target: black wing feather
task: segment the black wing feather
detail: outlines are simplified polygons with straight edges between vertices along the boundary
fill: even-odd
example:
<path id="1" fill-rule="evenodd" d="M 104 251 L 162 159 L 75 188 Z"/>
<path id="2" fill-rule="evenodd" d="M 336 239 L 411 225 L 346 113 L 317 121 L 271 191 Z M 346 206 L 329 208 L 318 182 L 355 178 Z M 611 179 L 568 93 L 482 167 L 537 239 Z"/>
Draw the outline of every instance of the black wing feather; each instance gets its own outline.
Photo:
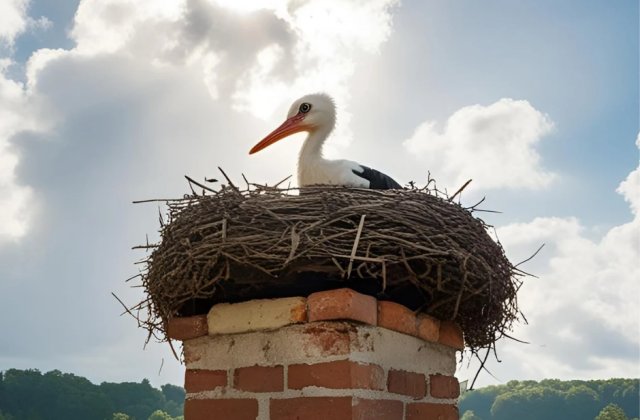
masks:
<path id="1" fill-rule="evenodd" d="M 374 169 L 361 165 L 362 173 L 355 170 L 352 170 L 353 173 L 358 176 L 369 181 L 369 189 L 402 189 L 401 185 L 393 179 L 385 174 L 378 171 Z"/>

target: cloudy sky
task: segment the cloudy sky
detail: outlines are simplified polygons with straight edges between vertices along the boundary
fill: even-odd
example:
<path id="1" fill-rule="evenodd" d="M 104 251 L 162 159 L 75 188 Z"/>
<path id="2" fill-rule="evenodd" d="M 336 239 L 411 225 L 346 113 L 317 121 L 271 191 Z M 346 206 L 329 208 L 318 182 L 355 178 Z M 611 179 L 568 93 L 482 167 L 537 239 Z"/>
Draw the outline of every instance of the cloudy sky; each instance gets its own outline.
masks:
<path id="1" fill-rule="evenodd" d="M 291 101 L 302 94 L 322 90 L 334 95 L 339 107 L 339 125 L 325 151 L 331 157 L 348 157 L 389 173 L 400 182 L 424 181 L 429 170 L 442 188 L 456 189 L 465 179 L 474 178 L 462 199 L 469 204 L 486 195 L 486 208 L 504 212 L 487 215 L 514 262 L 525 259 L 543 242 L 546 248 L 525 269 L 539 277 L 527 280 L 519 299 L 530 325 L 517 327 L 514 335 L 532 344 L 504 342 L 499 346 L 502 362 L 489 365 L 494 377 L 482 374 L 480 384 L 503 383 L 510 379 L 640 377 L 640 286 L 640 185 L 638 121 L 639 6 L 637 0 L 523 1 L 271 0 L 0 0 L 0 368 L 60 369 L 89 377 L 94 382 L 150 379 L 155 384 L 182 382 L 182 367 L 173 359 L 166 345 L 152 343 L 143 351 L 144 334 L 131 319 L 122 316 L 112 291 L 130 303 L 140 300 L 140 289 L 131 289 L 122 281 L 138 272 L 134 263 L 145 255 L 130 249 L 157 230 L 157 206 L 130 204 L 135 199 L 181 196 L 187 189 L 182 176 L 218 176 L 217 165 L 239 179 L 242 172 L 256 182 L 274 182 L 294 172 L 300 138 L 286 140 L 252 157 L 248 149 L 282 120 Z M 474 374 L 464 364 L 458 374 L 462 380 Z"/>

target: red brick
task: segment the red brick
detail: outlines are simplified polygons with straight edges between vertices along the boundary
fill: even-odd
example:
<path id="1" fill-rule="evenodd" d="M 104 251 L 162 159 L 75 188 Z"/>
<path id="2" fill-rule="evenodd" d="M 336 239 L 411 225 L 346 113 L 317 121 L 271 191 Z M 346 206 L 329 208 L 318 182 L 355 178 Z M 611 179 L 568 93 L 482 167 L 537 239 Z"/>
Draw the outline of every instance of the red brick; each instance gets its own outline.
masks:
<path id="1" fill-rule="evenodd" d="M 403 404 L 401 401 L 389 400 L 354 399 L 353 406 L 353 410 L 351 419 L 356 420 L 398 420 L 403 418 Z"/>
<path id="2" fill-rule="evenodd" d="M 214 419 L 235 420 L 256 420 L 258 413 L 258 402 L 254 399 L 186 399 L 184 409 L 184 420 L 210 420 Z"/>
<path id="3" fill-rule="evenodd" d="M 223 387 L 227 385 L 227 372 L 223 370 L 210 370 L 188 369 L 185 372 L 185 391 L 188 393 L 193 393 L 212 390 L 218 387 Z"/>
<path id="4" fill-rule="evenodd" d="M 291 389 L 302 389 L 308 386 L 314 386 L 337 389 L 371 389 L 380 390 L 384 389 L 384 371 L 380 366 L 372 364 L 361 364 L 346 360 L 314 364 L 302 364 L 290 365 L 288 368 L 288 387 Z"/>
<path id="5" fill-rule="evenodd" d="M 426 396 L 426 378 L 424 374 L 417 373 L 399 370 L 390 369 L 388 374 L 387 385 L 388 392 L 410 396 L 416 399 L 422 398 Z"/>
<path id="6" fill-rule="evenodd" d="M 416 315 L 413 312 L 403 305 L 389 301 L 378 301 L 378 326 L 415 336 L 418 335 Z"/>
<path id="7" fill-rule="evenodd" d="M 440 325 L 440 321 L 434 318 L 424 314 L 420 314 L 417 318 L 418 337 L 426 341 L 433 342 L 437 342 L 439 338 Z"/>
<path id="8" fill-rule="evenodd" d="M 463 334 L 461 329 L 458 324 L 452 321 L 441 321 L 440 326 L 440 330 L 438 342 L 444 345 L 455 348 L 457 350 L 464 350 L 464 343 Z"/>
<path id="9" fill-rule="evenodd" d="M 351 397 L 298 397 L 300 398 L 280 399 L 270 399 L 270 420 L 352 420 L 352 401 Z M 184 420 L 192 420 L 186 418 Z"/>
<path id="10" fill-rule="evenodd" d="M 436 398 L 458 398 L 460 394 L 460 388 L 458 380 L 454 376 L 436 375 L 430 375 L 429 380 L 430 395 Z"/>
<path id="11" fill-rule="evenodd" d="M 406 409 L 406 420 L 459 420 L 458 410 L 455 405 L 426 403 L 408 403 Z"/>
<path id="12" fill-rule="evenodd" d="M 309 315 L 308 317 L 309 321 L 331 320 L 346 319 L 354 320 L 373 325 L 377 324 L 377 317 L 376 298 L 361 294 L 347 288 L 339 289 L 319 292 L 311 294 L 307 300 Z"/>
<path id="13" fill-rule="evenodd" d="M 302 305 L 293 306 L 290 311 L 290 320 L 294 323 L 302 323 L 307 322 L 307 314 L 306 301 L 305 299 L 305 303 L 306 304 Z"/>
<path id="14" fill-rule="evenodd" d="M 303 345 L 307 353 L 313 353 L 319 349 L 321 356 L 344 355 L 350 353 L 351 334 L 355 332 L 355 327 L 340 323 L 332 323 L 316 322 L 311 324 L 307 324 L 304 331 L 308 338 Z"/>
<path id="15" fill-rule="evenodd" d="M 237 368 L 234 372 L 234 388 L 245 391 L 256 392 L 278 392 L 284 390 L 284 371 L 283 366 L 264 367 L 262 366 L 251 366 L 253 367 Z"/>
<path id="16" fill-rule="evenodd" d="M 167 336 L 172 339 L 184 341 L 207 335 L 208 331 L 207 319 L 206 315 L 198 315 L 200 316 L 184 317 L 176 317 L 169 320 L 167 327 Z"/>

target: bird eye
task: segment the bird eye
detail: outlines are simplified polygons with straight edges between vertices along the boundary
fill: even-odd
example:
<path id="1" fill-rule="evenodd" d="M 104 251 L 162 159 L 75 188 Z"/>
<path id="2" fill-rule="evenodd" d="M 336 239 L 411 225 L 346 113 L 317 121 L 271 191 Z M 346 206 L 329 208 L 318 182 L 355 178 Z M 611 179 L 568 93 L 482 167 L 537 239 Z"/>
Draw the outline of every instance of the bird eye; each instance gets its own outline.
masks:
<path id="1" fill-rule="evenodd" d="M 299 108 L 299 112 L 302 113 L 308 113 L 311 109 L 311 104 L 307 103 L 302 103 Z"/>

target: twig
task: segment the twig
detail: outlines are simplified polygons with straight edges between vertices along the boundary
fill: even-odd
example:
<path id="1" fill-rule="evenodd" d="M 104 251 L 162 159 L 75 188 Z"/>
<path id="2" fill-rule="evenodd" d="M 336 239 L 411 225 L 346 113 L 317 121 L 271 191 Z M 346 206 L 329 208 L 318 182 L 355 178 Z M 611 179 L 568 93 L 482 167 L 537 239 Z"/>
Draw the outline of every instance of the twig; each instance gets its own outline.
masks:
<path id="1" fill-rule="evenodd" d="M 365 218 L 366 214 L 363 214 L 360 219 L 359 225 L 357 231 L 355 240 L 352 247 L 349 264 L 347 270 L 347 278 L 350 278 L 351 273 L 354 259 L 357 249 L 364 223 Z"/>
<path id="2" fill-rule="evenodd" d="M 245 182 L 247 190 L 251 189 L 250 188 L 250 184 L 245 175 L 243 174 L 245 173 L 241 173 L 242 177 Z"/>
<path id="3" fill-rule="evenodd" d="M 227 175 L 222 168 L 218 167 L 219 170 L 223 175 L 229 184 L 229 186 L 236 190 L 238 190 L 239 189 L 235 186 L 231 180 Z"/>
<path id="4" fill-rule="evenodd" d="M 386 259 L 374 257 L 369 257 L 355 256 L 347 255 L 335 254 L 337 255 L 332 255 L 332 257 L 339 258 L 347 258 L 351 260 L 357 261 L 372 262 L 384 263 Z"/>
<path id="5" fill-rule="evenodd" d="M 387 283 L 387 276 L 386 261 L 383 260 L 382 263 L 382 292 L 386 291 Z"/>
<path id="6" fill-rule="evenodd" d="M 223 242 L 224 242 L 227 236 L 227 220 L 225 217 L 222 221 L 222 226 L 221 235 Z"/>
<path id="7" fill-rule="evenodd" d="M 193 184 L 194 184 L 200 187 L 204 190 L 217 194 L 217 191 L 210 188 L 194 180 L 188 176 L 186 175 L 183 176 L 188 180 L 188 181 L 190 185 Z M 195 191 L 194 192 L 192 187 L 192 190 L 194 195 L 198 195 Z"/>
<path id="8" fill-rule="evenodd" d="M 116 293 L 111 292 L 112 296 L 119 302 L 124 309 L 126 311 L 121 314 L 121 315 L 128 314 L 134 318 L 134 319 L 138 320 L 138 316 L 137 318 L 130 310 L 122 301 L 122 300 L 118 298 L 115 294 Z"/>
<path id="9" fill-rule="evenodd" d="M 481 370 L 483 369 L 487 360 L 491 350 L 490 348 L 487 348 L 484 359 L 481 360 L 477 354 L 476 352 L 475 355 L 478 359 L 480 362 L 480 366 L 477 371 L 468 390 L 471 391 L 474 389 L 474 386 L 477 379 Z"/>
<path id="10" fill-rule="evenodd" d="M 518 339 L 510 335 L 505 332 L 502 332 L 502 334 L 503 336 L 512 340 L 518 342 L 522 344 L 530 344 L 532 343 L 522 340 Z"/>
<path id="11" fill-rule="evenodd" d="M 274 185 L 273 188 L 277 188 L 283 183 L 288 180 L 293 176 L 291 175 L 289 175 Z"/>
<path id="12" fill-rule="evenodd" d="M 197 196 L 198 195 L 194 189 L 193 190 L 192 180 L 195 184 L 195 181 L 194 181 L 185 175 L 185 178 L 187 178 L 189 187 L 193 196 Z"/>
<path id="13" fill-rule="evenodd" d="M 436 187 L 435 180 L 429 179 L 426 187 L 409 190 L 387 191 L 320 186 L 305 188 L 302 194 L 290 194 L 291 188 L 283 189 L 288 177 L 273 187 L 250 183 L 246 176 L 240 191 L 221 170 L 230 186 L 218 184 L 205 195 L 187 195 L 181 199 L 166 200 L 167 212 L 161 228 L 159 246 L 141 262 L 146 270 L 140 274 L 140 285 L 148 294 L 145 300 L 128 311 L 153 337 L 165 340 L 166 319 L 185 314 L 194 300 L 204 301 L 237 294 L 238 280 L 256 290 L 278 277 L 292 275 L 298 272 L 318 272 L 325 279 L 355 278 L 374 281 L 391 300 L 398 291 L 414 290 L 416 301 L 413 310 L 426 312 L 439 319 L 456 318 L 464 332 L 468 348 L 474 351 L 488 348 L 522 317 L 517 305 L 516 294 L 521 285 L 521 270 L 509 263 L 500 244 L 495 242 L 487 233 L 491 226 L 476 218 L 457 202 L 461 193 L 454 194 L 455 203 Z M 150 249 L 155 245 L 147 242 L 141 248 Z M 190 182 L 190 189 L 204 185 Z M 363 234 L 365 219 L 368 231 Z"/>
<path id="14" fill-rule="evenodd" d="M 481 204 L 481 203 L 485 201 L 486 197 L 483 197 L 480 201 L 473 205 L 469 207 L 465 207 L 466 210 L 474 211 L 477 206 Z"/>
<path id="15" fill-rule="evenodd" d="M 163 199 L 152 199 L 138 200 L 132 201 L 132 204 L 136 204 L 152 202 L 182 202 L 186 199 L 182 198 L 178 199 L 165 198 Z"/>
<path id="16" fill-rule="evenodd" d="M 450 202 L 468 186 L 471 181 L 472 183 L 472 179 L 469 179 L 446 201 L 448 201 Z"/>
<path id="17" fill-rule="evenodd" d="M 180 361 L 180 358 L 177 353 L 175 349 L 171 340 L 168 340 L 168 343 L 173 354 L 176 360 Z"/>
<path id="18" fill-rule="evenodd" d="M 529 261 L 535 257 L 542 249 L 545 245 L 545 243 L 543 243 L 531 256 L 524 260 L 514 265 L 514 268 L 518 268 L 521 265 Z"/>
<path id="19" fill-rule="evenodd" d="M 143 276 L 141 275 L 143 274 L 139 273 L 126 279 L 125 282 L 128 282 L 134 279 Z"/>

